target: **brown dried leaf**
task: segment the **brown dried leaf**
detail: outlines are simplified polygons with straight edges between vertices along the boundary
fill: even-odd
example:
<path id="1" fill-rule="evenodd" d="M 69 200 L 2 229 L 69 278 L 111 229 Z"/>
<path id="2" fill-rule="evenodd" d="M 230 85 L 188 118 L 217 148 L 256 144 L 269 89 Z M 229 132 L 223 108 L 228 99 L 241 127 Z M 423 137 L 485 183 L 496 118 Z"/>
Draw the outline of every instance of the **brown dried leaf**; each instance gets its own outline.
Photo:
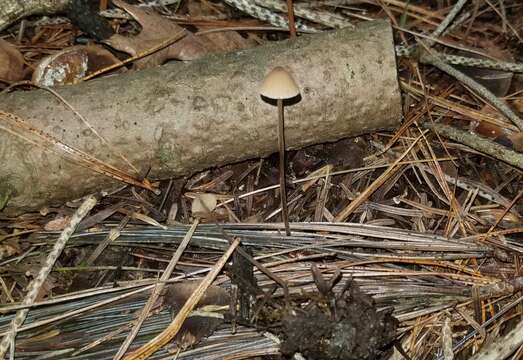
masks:
<path id="1" fill-rule="evenodd" d="M 196 344 L 206 337 L 212 335 L 216 328 L 224 322 L 224 317 L 215 317 L 213 312 L 207 313 L 198 311 L 192 313 L 184 322 L 178 334 L 175 339 L 176 345 L 177 348 L 186 349 Z"/>
<path id="2" fill-rule="evenodd" d="M 12 240 L 7 240 L 0 243 L 0 260 L 3 260 L 15 255 L 21 253 L 21 251 L 18 245 L 14 239 L 10 239 Z"/>
<path id="3" fill-rule="evenodd" d="M 213 212 L 217 205 L 217 199 L 214 194 L 206 193 L 199 194 L 193 199 L 191 213 L 192 211 L 193 216 L 198 217 L 204 217 L 209 216 Z"/>
<path id="4" fill-rule="evenodd" d="M 54 219 L 50 221 L 45 224 L 44 229 L 47 231 L 60 231 L 64 229 L 69 223 L 70 219 L 70 216 L 59 216 Z"/>
<path id="5" fill-rule="evenodd" d="M 215 29 L 217 25 L 198 25 L 198 32 L 203 32 L 204 34 L 198 36 L 200 40 L 204 43 L 207 49 L 216 52 L 226 52 L 235 50 L 244 49 L 257 45 L 256 41 L 242 37 L 237 31 L 222 31 L 205 33 L 209 30 Z M 215 16 L 220 13 L 215 4 L 212 4 L 208 2 L 193 1 L 191 2 L 187 2 L 188 15 L 192 18 L 203 18 L 207 16 Z"/>
<path id="6" fill-rule="evenodd" d="M 104 42 L 114 48 L 134 56 L 144 52 L 160 44 L 184 29 L 171 21 L 155 13 L 150 13 L 142 9 L 132 5 L 127 4 L 119 0 L 114 0 L 113 3 L 126 11 L 142 26 L 142 31 L 137 36 L 131 37 L 127 37 L 117 34 L 112 36 Z M 209 52 L 201 41 L 197 37 L 192 34 L 188 35 L 171 45 L 134 62 L 134 68 L 139 69 L 153 67 L 161 64 L 170 59 L 185 60 L 193 60 L 201 57 Z"/>
<path id="7" fill-rule="evenodd" d="M 170 306 L 176 313 L 183 306 L 199 284 L 199 281 L 187 281 L 168 285 L 163 295 L 162 303 L 167 306 Z M 207 290 L 195 309 L 196 310 L 208 309 L 214 306 L 219 307 L 228 305 L 230 300 L 228 292 L 219 286 L 211 285 Z"/>
<path id="8" fill-rule="evenodd" d="M 9 81 L 14 82 L 24 79 L 24 57 L 16 47 L 10 43 L 0 38 L 0 79 Z"/>
<path id="9" fill-rule="evenodd" d="M 521 114 L 523 114 L 523 99 L 516 99 L 512 101 L 512 103 L 513 107 Z"/>
<path id="10" fill-rule="evenodd" d="M 484 137 L 491 139 L 495 139 L 499 137 L 500 136 L 504 135 L 504 133 L 503 129 L 495 124 L 492 124 L 482 120 L 474 130 L 475 133 Z"/>
<path id="11" fill-rule="evenodd" d="M 102 69 L 119 61 L 111 52 L 99 46 L 93 45 L 86 46 L 84 45 L 79 45 L 64 49 L 41 60 L 33 73 L 32 79 L 33 83 L 43 86 L 52 86 L 77 83 L 84 77 L 98 70 Z"/>
<path id="12" fill-rule="evenodd" d="M 253 47 L 257 45 L 255 41 L 243 38 L 242 36 L 235 31 L 220 31 L 222 32 L 209 33 L 198 36 L 208 50 L 214 53 L 224 52 L 228 52 L 236 50 L 245 49 Z M 204 27 L 199 29 L 205 31 Z"/>
<path id="13" fill-rule="evenodd" d="M 226 290 L 217 286 L 211 285 L 207 290 L 195 309 L 184 322 L 180 331 L 175 339 L 178 347 L 183 349 L 197 343 L 203 338 L 212 334 L 217 327 L 224 321 L 221 314 L 228 306 L 230 302 L 230 297 Z M 173 314 L 178 312 L 192 294 L 199 283 L 198 281 L 187 281 L 185 282 L 169 285 L 162 298 L 162 303 L 166 306 L 170 307 Z"/>
<path id="14" fill-rule="evenodd" d="M 477 134 L 484 137 L 491 139 L 495 139 L 501 136 L 506 135 L 509 133 L 507 129 L 510 125 L 499 112 L 499 111 L 488 105 L 486 105 L 481 109 L 481 113 L 491 116 L 499 120 L 501 124 L 506 124 L 506 127 L 503 127 L 497 124 L 490 123 L 486 121 L 479 121 L 473 130 Z"/>
<path id="15" fill-rule="evenodd" d="M 512 144 L 512 147 L 515 151 L 523 153 L 523 132 L 519 132 L 509 135 L 508 137 L 510 140 Z"/>

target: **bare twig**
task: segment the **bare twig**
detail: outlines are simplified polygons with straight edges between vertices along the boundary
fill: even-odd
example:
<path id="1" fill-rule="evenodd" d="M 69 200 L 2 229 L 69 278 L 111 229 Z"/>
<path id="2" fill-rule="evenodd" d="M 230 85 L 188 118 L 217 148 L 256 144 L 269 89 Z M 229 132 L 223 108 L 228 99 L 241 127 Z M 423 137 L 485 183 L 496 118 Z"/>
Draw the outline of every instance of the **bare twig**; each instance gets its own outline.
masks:
<path id="1" fill-rule="evenodd" d="M 477 354 L 471 360 L 491 360 L 504 359 L 511 354 L 520 347 L 523 343 L 523 321 L 520 321 L 518 325 L 507 334 L 505 336 L 495 339 L 492 343 L 485 347 Z"/>
<path id="2" fill-rule="evenodd" d="M 523 170 L 523 154 L 514 151 L 504 146 L 472 133 L 455 128 L 451 126 L 439 123 L 429 124 L 431 123 L 425 123 L 424 127 L 432 129 L 444 136 L 453 140 L 464 144 L 474 149 L 482 152 L 516 167 Z"/>
<path id="3" fill-rule="evenodd" d="M 523 120 L 518 117 L 514 112 L 514 111 L 482 85 L 446 63 L 440 59 L 439 55 L 435 53 L 430 54 L 427 52 L 421 56 L 420 60 L 424 63 L 432 65 L 452 76 L 473 90 L 481 97 L 496 108 L 522 131 L 523 131 Z"/>

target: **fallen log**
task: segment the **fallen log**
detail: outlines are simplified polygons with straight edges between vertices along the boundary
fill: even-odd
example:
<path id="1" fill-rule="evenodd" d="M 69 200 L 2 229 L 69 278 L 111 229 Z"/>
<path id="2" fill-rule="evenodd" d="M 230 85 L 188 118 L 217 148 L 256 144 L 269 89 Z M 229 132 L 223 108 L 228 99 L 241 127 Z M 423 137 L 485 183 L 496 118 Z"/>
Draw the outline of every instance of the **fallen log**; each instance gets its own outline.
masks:
<path id="1" fill-rule="evenodd" d="M 122 153 L 139 169 L 151 168 L 149 178 L 156 179 L 190 174 L 211 167 L 252 158 L 263 157 L 278 150 L 276 109 L 261 98 L 258 91 L 265 74 L 275 66 L 282 66 L 291 71 L 301 89 L 301 101 L 285 108 L 285 133 L 287 148 L 297 148 L 317 143 L 324 143 L 381 129 L 389 129 L 399 124 L 401 117 L 401 103 L 391 27 L 386 21 L 362 23 L 358 28 L 301 37 L 293 41 L 284 41 L 248 50 L 222 55 L 215 55 L 187 63 L 178 62 L 151 69 L 55 88 L 57 92 L 95 128 L 117 151 Z M 33 210 L 82 196 L 93 191 L 118 186 L 118 181 L 66 160 L 55 152 L 32 144 L 0 127 L 0 200 L 10 194 L 10 199 L 4 211 L 10 213 Z M 118 157 L 61 102 L 48 91 L 37 90 L 28 92 L 17 92 L 0 96 L 0 125 L 6 124 L 5 112 L 17 115 L 29 124 L 64 143 L 86 152 L 121 169 L 131 171 L 128 165 Z"/>
<path id="2" fill-rule="evenodd" d="M 70 0 L 0 0 L 0 31 L 5 29 L 17 21 L 26 17 L 33 15 L 49 15 L 61 12 L 65 10 Z"/>

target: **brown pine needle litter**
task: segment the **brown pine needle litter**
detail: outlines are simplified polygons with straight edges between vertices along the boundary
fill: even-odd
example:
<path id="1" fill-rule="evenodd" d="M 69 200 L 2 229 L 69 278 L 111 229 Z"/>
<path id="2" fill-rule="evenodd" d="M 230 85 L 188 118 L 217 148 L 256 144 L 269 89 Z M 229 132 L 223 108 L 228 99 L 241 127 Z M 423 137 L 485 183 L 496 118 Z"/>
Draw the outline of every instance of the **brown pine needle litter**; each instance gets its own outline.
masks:
<path id="1" fill-rule="evenodd" d="M 385 131 L 287 152 L 287 203 L 290 237 L 281 221 L 282 205 L 276 157 L 256 159 L 212 169 L 181 179 L 148 180 L 146 168 L 156 164 L 133 164 L 100 136 L 109 154 L 101 159 L 32 125 L 11 111 L 0 109 L 0 131 L 6 131 L 71 163 L 121 182 L 121 188 L 75 201 L 50 205 L 39 212 L 0 217 L 0 357 L 19 359 L 280 359 L 287 349 L 297 350 L 293 358 L 315 358 L 312 350 L 295 339 L 325 346 L 324 354 L 333 340 L 325 335 L 327 322 L 341 328 L 342 339 L 371 354 L 360 359 L 520 359 L 523 355 L 522 317 L 523 313 L 523 120 L 523 59 L 520 53 L 523 24 L 521 1 L 421 1 L 385 0 L 355 1 L 228 0 L 142 1 L 139 9 L 184 26 L 183 30 L 138 46 L 140 52 L 82 76 L 82 81 L 101 81 L 112 70 L 135 71 L 129 66 L 196 34 L 222 52 L 232 44 L 247 46 L 346 27 L 374 19 L 388 19 L 394 29 L 399 81 L 403 97 L 403 125 L 392 132 Z M 34 68 L 42 57 L 82 40 L 83 35 L 70 21 L 51 23 L 51 18 L 30 17 L 0 34 L 20 50 L 28 68 Z M 137 34 L 140 28 L 122 8 L 100 0 L 101 13 L 118 34 Z M 19 91 L 32 84 L 25 78 L 18 82 L 0 78 L 0 90 Z M 370 329 L 390 330 L 379 337 L 392 339 L 382 349 Z M 5 189 L 0 178 L 0 209 L 8 203 L 12 189 Z M 348 310 L 359 316 L 354 328 L 347 326 Z M 99 134 L 82 115 L 65 103 L 93 133 Z M 320 358 L 352 359 L 350 351 L 340 355 Z M 0 9 L 0 28 L 6 25 Z M 59 97 L 60 89 L 49 90 Z"/>

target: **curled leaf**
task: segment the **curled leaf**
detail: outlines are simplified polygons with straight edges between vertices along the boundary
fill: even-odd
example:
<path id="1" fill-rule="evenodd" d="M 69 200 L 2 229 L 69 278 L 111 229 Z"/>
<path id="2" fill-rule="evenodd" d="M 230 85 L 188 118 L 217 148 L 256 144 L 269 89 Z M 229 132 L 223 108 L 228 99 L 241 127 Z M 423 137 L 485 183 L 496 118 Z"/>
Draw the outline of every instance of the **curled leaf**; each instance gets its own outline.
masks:
<path id="1" fill-rule="evenodd" d="M 127 37 L 119 34 L 115 34 L 103 42 L 116 49 L 127 53 L 132 56 L 136 56 L 160 44 L 164 41 L 183 30 L 183 28 L 171 21 L 155 13 L 146 11 L 135 6 L 127 4 L 119 0 L 113 0 L 114 5 L 118 6 L 128 12 L 142 27 L 142 31 L 137 35 L 133 37 Z M 138 69 L 153 67 L 161 64 L 170 59 L 185 60 L 191 60 L 199 58 L 208 53 L 203 43 L 194 34 L 189 34 L 173 44 L 144 57 L 134 62 L 134 67 Z"/>
<path id="2" fill-rule="evenodd" d="M 52 86 L 76 83 L 89 74 L 113 64 L 120 62 L 114 55 L 107 50 L 99 46 L 91 45 L 87 46 L 83 45 L 79 45 L 64 49 L 41 60 L 33 73 L 32 79 L 33 83 L 43 86 Z"/>
<path id="3" fill-rule="evenodd" d="M 8 81 L 15 82 L 24 79 L 24 57 L 16 47 L 10 43 L 0 38 L 0 79 Z"/>
<path id="4" fill-rule="evenodd" d="M 217 286 L 211 285 L 207 290 L 195 309 L 184 322 L 181 329 L 175 339 L 176 343 L 176 347 L 184 349 L 197 343 L 203 338 L 212 334 L 216 328 L 224 322 L 223 312 L 228 310 L 228 306 L 230 302 L 230 298 L 226 290 Z M 192 281 L 188 281 L 177 284 L 170 284 L 164 294 L 162 304 L 170 308 L 173 315 L 178 312 L 197 287 L 200 282 Z"/>

